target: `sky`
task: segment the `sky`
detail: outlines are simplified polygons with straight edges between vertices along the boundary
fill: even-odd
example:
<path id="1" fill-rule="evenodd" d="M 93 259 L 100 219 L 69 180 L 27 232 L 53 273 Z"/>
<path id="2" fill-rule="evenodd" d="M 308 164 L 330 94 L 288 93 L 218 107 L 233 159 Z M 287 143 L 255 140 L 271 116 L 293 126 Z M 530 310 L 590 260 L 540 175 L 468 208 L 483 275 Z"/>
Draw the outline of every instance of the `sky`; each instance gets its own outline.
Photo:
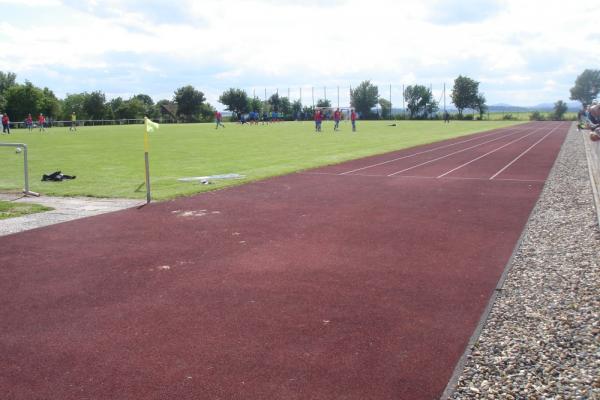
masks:
<path id="1" fill-rule="evenodd" d="M 240 88 L 261 98 L 276 93 L 309 104 L 326 97 L 335 105 L 348 106 L 348 89 L 367 79 L 377 85 L 381 96 L 400 107 L 402 86 L 419 84 L 431 87 L 435 98 L 443 104 L 445 84 L 447 103 L 454 79 L 461 74 L 479 82 L 488 104 L 506 104 L 528 106 L 568 99 L 576 77 L 586 69 L 600 69 L 600 0 L 545 1 L 527 0 L 236 0 L 0 0 L 0 71 L 17 73 L 17 82 L 30 81 L 37 86 L 50 88 L 60 99 L 71 93 L 103 91 L 108 99 L 120 96 L 126 99 L 138 93 L 149 94 L 154 100 L 171 99 L 176 88 L 191 85 L 203 92 L 212 105 L 221 110 L 219 95 L 228 88 Z"/>

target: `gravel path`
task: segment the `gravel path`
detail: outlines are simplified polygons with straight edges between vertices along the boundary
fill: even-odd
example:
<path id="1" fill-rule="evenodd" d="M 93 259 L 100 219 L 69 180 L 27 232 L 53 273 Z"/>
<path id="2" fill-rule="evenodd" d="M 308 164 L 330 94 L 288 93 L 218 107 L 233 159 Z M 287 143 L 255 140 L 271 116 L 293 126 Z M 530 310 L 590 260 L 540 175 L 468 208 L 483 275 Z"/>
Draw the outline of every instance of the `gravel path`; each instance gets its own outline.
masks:
<path id="1" fill-rule="evenodd" d="M 451 399 L 600 399 L 600 233 L 598 229 L 582 135 L 572 128 L 522 238 L 522 242 L 512 261 L 512 266 L 503 284 L 497 292 L 497 297 L 479 338 L 471 349 Z"/>
<path id="2" fill-rule="evenodd" d="M 34 203 L 52 207 L 52 211 L 30 214 L 24 216 L 0 220 L 0 236 L 21 232 L 27 230 L 55 224 L 67 221 L 119 210 L 144 204 L 142 200 L 122 199 L 108 199 L 84 197 L 50 197 L 46 196 L 36 197 L 25 197 L 20 194 L 12 194 L 0 193 L 0 200 L 20 202 L 21 203 Z"/>

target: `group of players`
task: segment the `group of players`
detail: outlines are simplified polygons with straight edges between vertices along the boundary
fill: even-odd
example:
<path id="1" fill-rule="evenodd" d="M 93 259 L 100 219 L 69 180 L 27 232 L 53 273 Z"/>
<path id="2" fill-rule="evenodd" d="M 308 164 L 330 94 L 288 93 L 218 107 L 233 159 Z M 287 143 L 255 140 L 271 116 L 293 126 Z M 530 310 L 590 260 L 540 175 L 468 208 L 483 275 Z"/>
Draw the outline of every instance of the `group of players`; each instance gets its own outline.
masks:
<path id="1" fill-rule="evenodd" d="M 600 104 L 595 102 L 587 106 L 585 110 L 580 111 L 579 116 L 579 122 L 578 129 L 588 129 L 591 131 L 590 136 L 591 141 L 600 141 Z"/>
<path id="2" fill-rule="evenodd" d="M 322 121 L 330 116 L 323 113 L 321 109 L 316 109 L 314 114 L 315 128 L 315 132 L 320 133 L 322 130 Z M 334 131 L 339 131 L 339 123 L 344 116 L 338 107 L 333 113 L 332 118 L 334 122 Z M 357 115 L 353 108 L 351 109 L 349 117 L 351 121 L 352 125 L 352 131 L 356 133 L 356 125 Z"/>
<path id="3" fill-rule="evenodd" d="M 262 114 L 262 119 L 259 112 L 253 111 L 249 113 L 241 115 L 239 121 L 242 125 L 247 123 L 252 124 L 257 124 L 260 122 L 267 124 L 271 122 L 278 122 L 283 121 L 283 116 L 281 113 L 273 112 L 270 115 L 266 112 Z M 313 118 L 315 122 L 315 132 L 320 133 L 322 130 L 322 121 L 325 119 L 333 119 L 334 123 L 334 131 L 339 131 L 339 123 L 343 118 L 343 114 L 338 107 L 332 114 L 326 114 L 319 108 L 317 108 L 314 113 Z M 216 111 L 214 115 L 216 125 L 215 129 L 224 128 L 222 113 L 220 111 Z M 358 116 L 354 109 L 351 109 L 349 117 L 352 124 L 352 131 L 356 133 L 356 121 Z"/>
<path id="4" fill-rule="evenodd" d="M 0 120 L 2 121 L 3 131 L 2 133 L 10 134 L 10 120 L 9 115 L 5 113 L 0 115 Z M 37 118 L 37 126 L 40 132 L 45 132 L 46 130 L 47 122 L 46 117 L 41 112 Z M 33 118 L 30 112 L 24 121 L 24 126 L 30 133 L 34 127 Z M 75 112 L 73 112 L 71 116 L 71 124 L 69 130 L 72 131 L 77 131 L 77 121 Z"/>

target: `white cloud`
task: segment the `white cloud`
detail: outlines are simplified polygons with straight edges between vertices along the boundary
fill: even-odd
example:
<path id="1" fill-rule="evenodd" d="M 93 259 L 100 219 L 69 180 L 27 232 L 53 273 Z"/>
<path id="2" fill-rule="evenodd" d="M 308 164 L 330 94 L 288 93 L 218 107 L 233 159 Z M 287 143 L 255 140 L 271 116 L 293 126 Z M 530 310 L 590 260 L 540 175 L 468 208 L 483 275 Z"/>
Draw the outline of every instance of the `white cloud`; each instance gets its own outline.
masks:
<path id="1" fill-rule="evenodd" d="M 48 85 L 59 94 L 76 91 L 78 81 L 82 90 L 101 90 L 112 93 L 134 93 L 142 91 L 158 97 L 186 84 L 192 84 L 212 96 L 208 99 L 214 104 L 220 91 L 232 86 L 250 89 L 258 87 L 347 86 L 368 78 L 385 86 L 419 83 L 449 86 L 459 73 L 479 80 L 489 102 L 533 104 L 569 97 L 565 89 L 583 69 L 600 66 L 600 55 L 589 47 L 597 34 L 592 24 L 581 23 L 582 19 L 597 20 L 600 14 L 596 0 L 578 0 L 566 8 L 562 1 L 548 0 L 542 5 L 533 0 L 463 1 L 451 0 L 409 1 L 377 0 L 312 0 L 303 2 L 266 0 L 218 0 L 170 2 L 158 0 L 94 0 L 82 1 L 32 0 L 26 3 L 14 0 L 0 0 L 3 10 L 15 16 L 0 23 L 0 35 L 3 51 L 0 55 L 0 69 L 17 72 L 19 79 L 28 79 L 39 85 Z M 46 16 L 32 22 L 31 9 Z"/>

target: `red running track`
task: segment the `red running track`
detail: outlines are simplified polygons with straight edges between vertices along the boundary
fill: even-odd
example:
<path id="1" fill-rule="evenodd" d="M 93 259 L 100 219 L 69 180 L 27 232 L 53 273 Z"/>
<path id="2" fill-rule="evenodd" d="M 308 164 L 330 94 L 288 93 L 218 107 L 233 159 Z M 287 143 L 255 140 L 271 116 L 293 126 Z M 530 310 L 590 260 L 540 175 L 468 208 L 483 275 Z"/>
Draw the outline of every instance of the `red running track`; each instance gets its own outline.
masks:
<path id="1" fill-rule="evenodd" d="M 0 391 L 4 399 L 432 399 L 439 398 L 482 314 L 509 259 L 568 130 L 568 123 L 531 123 L 272 179 L 191 197 L 70 222 L 0 238 Z"/>

